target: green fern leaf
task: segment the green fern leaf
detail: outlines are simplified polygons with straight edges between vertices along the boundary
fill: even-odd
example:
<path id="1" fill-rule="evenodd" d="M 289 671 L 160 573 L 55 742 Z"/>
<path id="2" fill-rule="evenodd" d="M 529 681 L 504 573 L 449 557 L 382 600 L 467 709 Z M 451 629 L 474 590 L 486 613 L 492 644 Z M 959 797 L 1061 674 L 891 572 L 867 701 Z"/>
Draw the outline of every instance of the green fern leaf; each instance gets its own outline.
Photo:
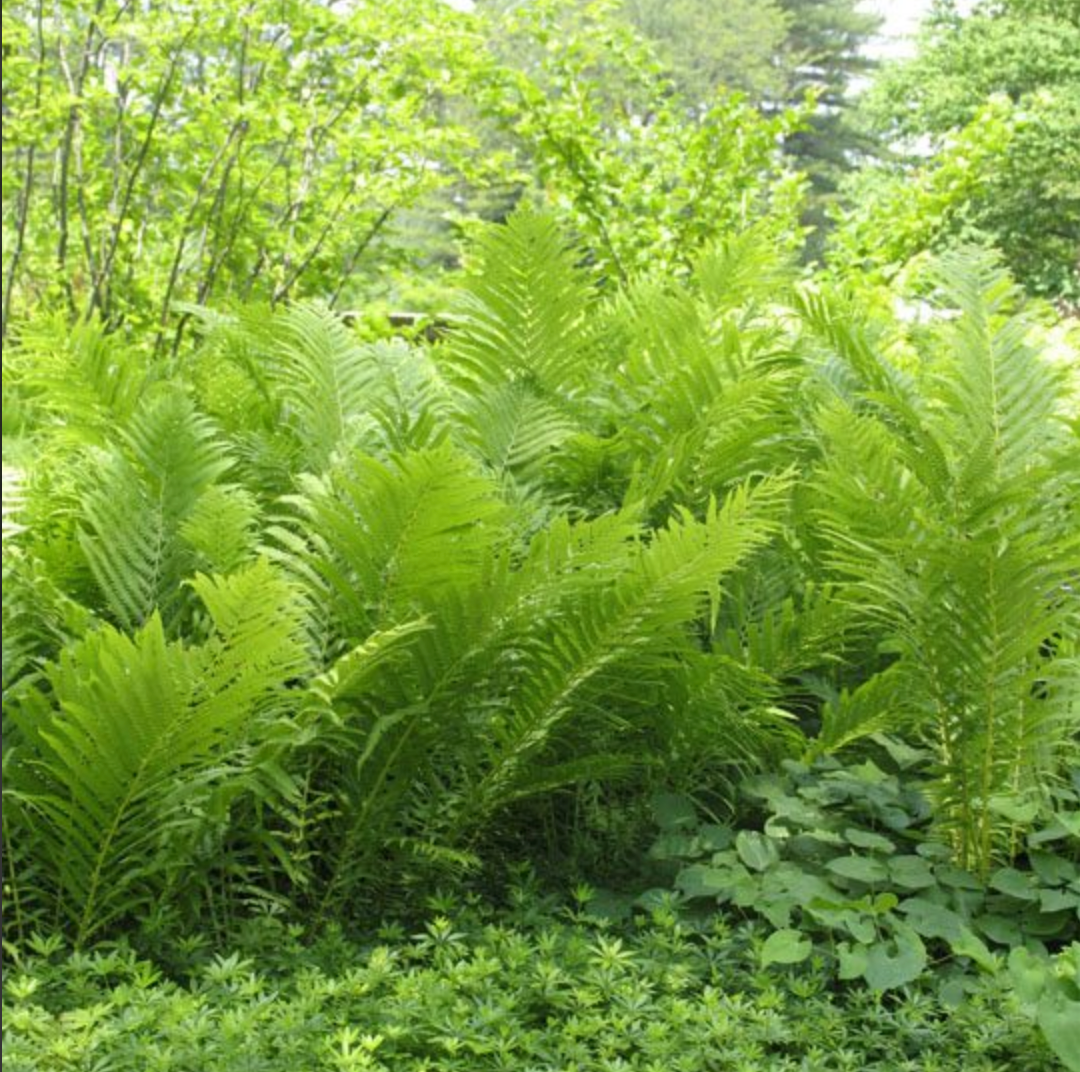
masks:
<path id="1" fill-rule="evenodd" d="M 295 593 L 263 561 L 231 578 L 198 578 L 194 584 L 214 622 L 214 633 L 202 648 L 168 642 L 157 613 L 131 638 L 107 626 L 67 649 L 46 672 L 50 692 L 29 695 L 13 714 L 25 744 L 20 764 L 12 773 L 10 799 L 47 854 L 58 911 L 71 922 L 80 944 L 120 917 L 139 911 L 154 897 L 161 871 L 183 867 L 183 860 L 160 857 L 159 836 L 175 809 L 186 808 L 182 787 L 206 776 L 246 739 L 258 716 L 284 701 L 283 685 L 305 667 Z"/>

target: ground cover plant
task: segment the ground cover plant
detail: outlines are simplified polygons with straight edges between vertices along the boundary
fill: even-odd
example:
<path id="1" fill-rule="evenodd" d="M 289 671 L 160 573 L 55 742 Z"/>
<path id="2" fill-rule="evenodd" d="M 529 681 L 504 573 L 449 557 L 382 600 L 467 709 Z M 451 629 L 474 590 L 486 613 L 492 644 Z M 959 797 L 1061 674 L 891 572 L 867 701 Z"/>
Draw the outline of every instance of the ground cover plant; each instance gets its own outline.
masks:
<path id="1" fill-rule="evenodd" d="M 390 927 L 374 944 L 361 947 L 329 935 L 314 949 L 271 920 L 249 930 L 240 949 L 227 956 L 192 950 L 179 977 L 163 978 L 160 968 L 120 946 L 74 955 L 55 942 L 34 945 L 4 976 L 4 1057 L 12 1069 L 64 1070 L 102 1065 L 120 1070 L 189 1068 L 280 1070 L 487 1069 L 678 1070 L 682 1072 L 747 1072 L 763 1068 L 836 1072 L 844 1069 L 1039 1072 L 1054 1060 L 1002 977 L 984 979 L 957 1009 L 916 988 L 886 1003 L 868 991 L 838 999 L 822 966 L 771 967 L 762 931 L 722 923 L 694 932 L 664 912 L 621 935 L 588 914 L 587 902 L 557 912 L 529 887 L 516 887 L 517 908 L 496 917 L 459 903 L 446 915 L 433 914 L 411 935 Z"/>
<path id="2" fill-rule="evenodd" d="M 822 274 L 807 268 L 801 178 L 788 170 L 799 124 L 825 137 L 823 115 L 727 95 L 692 101 L 614 7 L 556 0 L 458 13 L 427 7 L 253 5 L 203 24 L 197 7 L 170 5 L 156 35 L 144 10 L 12 5 L 5 15 L 5 202 L 3 604 L 3 900 L 5 1057 L 24 1068 L 1077 1069 L 1080 1065 L 1080 408 L 1074 328 L 1015 282 L 1002 256 L 945 229 L 905 267 L 860 274 L 853 245 Z M 383 314 L 412 277 L 438 316 Z M 872 211 L 852 224 L 879 250 Z M 418 237 L 450 201 L 455 222 Z M 410 277 L 414 240 L 433 270 Z M 1001 38 L 988 6 L 973 31 Z M 206 136 L 222 103 L 223 147 Z M 446 257 L 452 227 L 469 239 Z"/>

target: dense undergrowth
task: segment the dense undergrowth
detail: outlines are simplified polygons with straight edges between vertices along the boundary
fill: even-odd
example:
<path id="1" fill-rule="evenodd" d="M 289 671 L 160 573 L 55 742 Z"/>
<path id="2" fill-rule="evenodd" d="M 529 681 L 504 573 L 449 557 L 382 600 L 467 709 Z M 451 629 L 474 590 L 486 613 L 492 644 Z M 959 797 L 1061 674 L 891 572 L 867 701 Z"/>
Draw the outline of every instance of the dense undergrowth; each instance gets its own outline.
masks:
<path id="1" fill-rule="evenodd" d="M 281 924 L 265 921 L 238 936 L 236 951 L 225 957 L 194 946 L 173 953 L 173 978 L 121 945 L 70 956 L 58 943 L 36 943 L 5 976 L 4 1053 L 11 1072 L 106 1067 L 122 1072 L 191 1068 L 205 1072 L 313 1070 L 496 1070 L 511 1069 L 670 1072 L 840 1072 L 862 1068 L 886 1072 L 1042 1072 L 1054 1060 L 1004 979 L 983 978 L 958 1008 L 917 987 L 887 999 L 867 991 L 840 994 L 819 962 L 781 971 L 762 968 L 762 931 L 717 921 L 704 931 L 686 929 L 668 912 L 659 912 L 629 933 L 618 933 L 588 913 L 587 903 L 558 911 L 533 888 L 514 888 L 518 907 L 499 916 L 441 897 L 447 915 L 433 914 L 414 935 L 392 925 L 361 947 L 331 932 L 313 947 Z"/>
<path id="2" fill-rule="evenodd" d="M 5 426 L 23 438 L 4 502 L 4 939 L 15 968 L 4 978 L 13 1067 L 66 1068 L 98 1052 L 112 1067 L 543 1068 L 1044 1068 L 1051 1059 L 1029 1024 L 1075 1069 L 1080 853 L 1077 771 L 1080 485 L 1075 394 L 1041 351 L 1042 327 L 995 261 L 981 252 L 943 256 L 924 282 L 940 314 L 909 326 L 851 292 L 799 281 L 765 234 L 751 228 L 703 253 L 690 280 L 645 277 L 603 292 L 548 218 L 521 213 L 479 239 L 471 278 L 435 344 L 371 337 L 314 304 L 228 314 L 192 307 L 200 344 L 164 359 L 91 323 L 37 322 L 6 362 Z M 565 888 L 580 879 L 618 891 L 583 898 L 608 924 L 561 918 L 534 892 L 536 923 L 458 907 L 380 952 L 364 947 L 378 918 L 426 919 L 420 904 L 436 884 L 500 898 L 511 865 L 525 859 Z M 203 945 L 236 947 L 254 919 L 284 942 L 334 926 L 352 935 L 336 960 L 325 951 L 209 958 Z M 110 944 L 121 935 L 168 969 L 169 979 Z"/>

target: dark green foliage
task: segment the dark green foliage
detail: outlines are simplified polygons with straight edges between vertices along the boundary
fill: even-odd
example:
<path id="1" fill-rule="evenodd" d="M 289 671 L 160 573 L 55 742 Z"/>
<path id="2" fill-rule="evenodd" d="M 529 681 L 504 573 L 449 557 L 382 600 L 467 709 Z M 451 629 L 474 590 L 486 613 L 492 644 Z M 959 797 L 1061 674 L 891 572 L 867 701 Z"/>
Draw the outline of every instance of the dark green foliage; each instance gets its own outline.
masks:
<path id="1" fill-rule="evenodd" d="M 786 99 L 795 102 L 810 92 L 816 107 L 802 128 L 785 137 L 784 151 L 809 179 L 809 191 L 801 222 L 810 229 L 804 256 L 810 260 L 819 260 L 824 253 L 826 234 L 831 227 L 830 210 L 835 206 L 841 181 L 864 160 L 880 152 L 879 140 L 852 121 L 854 86 L 869 75 L 878 64 L 868 53 L 868 46 L 881 25 L 881 16 L 850 0 L 777 0 L 777 5 L 787 18 L 787 33 L 780 51 L 784 61 Z"/>
<path id="2" fill-rule="evenodd" d="M 847 769 L 830 760 L 811 767 L 790 763 L 783 774 L 752 778 L 743 788 L 763 823 L 760 831 L 697 822 L 693 807 L 684 797 L 663 797 L 655 803 L 661 833 L 650 855 L 666 867 L 679 864 L 673 880 L 680 900 L 691 914 L 721 906 L 726 913 L 766 921 L 774 931 L 762 953 L 763 963 L 800 963 L 814 954 L 834 966 L 841 980 L 861 979 L 875 991 L 904 987 L 925 974 L 933 958 L 937 983 L 945 1000 L 959 1000 L 974 984 L 970 973 L 1000 968 L 994 949 L 1022 946 L 1045 954 L 1047 947 L 1058 948 L 1080 935 L 1080 859 L 1072 839 L 1032 837 L 1020 850 L 1015 866 L 999 867 L 984 881 L 953 863 L 948 847 L 936 838 L 924 771 L 927 757 L 888 737 L 878 738 L 886 766 L 902 765 L 890 774 L 870 760 Z M 654 890 L 641 900 L 651 905 L 660 893 Z M 1069 795 L 1074 809 L 1080 782 Z"/>

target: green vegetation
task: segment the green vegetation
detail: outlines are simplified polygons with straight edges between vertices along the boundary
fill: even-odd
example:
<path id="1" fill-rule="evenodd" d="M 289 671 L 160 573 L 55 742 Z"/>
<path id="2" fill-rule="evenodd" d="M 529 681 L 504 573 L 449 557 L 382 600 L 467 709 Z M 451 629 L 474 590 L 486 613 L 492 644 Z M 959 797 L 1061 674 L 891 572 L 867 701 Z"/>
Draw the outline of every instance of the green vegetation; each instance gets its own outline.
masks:
<path id="1" fill-rule="evenodd" d="M 830 236 L 805 231 L 828 187 L 791 169 L 798 131 L 850 169 L 847 84 L 869 25 L 845 3 L 765 5 L 745 92 L 700 97 L 732 60 L 722 26 L 669 71 L 664 51 L 702 11 L 555 0 L 462 12 L 431 5 L 254 4 L 211 16 L 197 5 L 5 7 L 3 865 L 5 1055 L 15 1068 L 638 1069 L 1078 1069 L 1080 1011 L 1080 389 L 1061 226 L 1040 200 L 1023 221 L 1037 264 L 993 226 L 951 227 L 982 212 L 978 122 L 1016 119 L 985 87 L 992 64 L 958 64 L 938 91 L 930 78 L 906 134 L 943 122 L 968 124 L 920 170 L 908 214 L 879 215 L 898 179 L 865 169 L 846 189 L 864 200 Z M 940 7 L 915 65 L 882 75 L 867 115 L 946 48 L 996 51 L 1003 19 L 1066 20 L 1056 8 L 1005 3 L 961 20 Z M 766 86 L 767 62 L 817 42 L 817 62 Z M 835 102 L 794 99 L 816 70 Z M 405 296 L 429 315 L 386 315 Z M 826 271 L 803 265 L 808 236 Z"/>
<path id="2" fill-rule="evenodd" d="M 960 19 L 952 3 L 940 3 L 924 32 L 922 48 L 914 58 L 882 73 L 865 106 L 867 125 L 902 148 L 893 161 L 855 176 L 850 190 L 851 218 L 840 227 L 835 258 L 891 280 L 901 265 L 921 251 L 975 242 L 1001 249 L 1013 274 L 1032 292 L 1075 303 L 1080 295 L 1080 56 L 1078 6 L 1070 1 L 984 0 L 969 18 Z M 880 227 L 882 217 L 890 219 L 889 228 Z"/>
<path id="3" fill-rule="evenodd" d="M 102 1063 L 121 1072 L 184 1068 L 221 1072 L 238 1068 L 336 1070 L 497 1070 L 511 1068 L 625 1070 L 873 1070 L 877 1072 L 1042 1072 L 1053 1059 L 1028 1018 L 1016 1011 L 1006 978 L 984 980 L 958 1009 L 916 990 L 887 1005 L 866 990 L 838 1003 L 820 966 L 762 967 L 763 934 L 748 927 L 689 930 L 665 914 L 620 935 L 588 913 L 588 902 L 556 913 L 528 886 L 511 891 L 522 907 L 497 917 L 446 901 L 412 935 L 387 927 L 369 947 L 356 947 L 332 932 L 311 949 L 281 925 L 266 921 L 242 934 L 238 951 L 226 957 L 191 948 L 173 980 L 123 946 L 70 956 L 58 943 L 39 944 L 5 974 L 4 1055 L 11 1071 L 68 1069 Z"/>

